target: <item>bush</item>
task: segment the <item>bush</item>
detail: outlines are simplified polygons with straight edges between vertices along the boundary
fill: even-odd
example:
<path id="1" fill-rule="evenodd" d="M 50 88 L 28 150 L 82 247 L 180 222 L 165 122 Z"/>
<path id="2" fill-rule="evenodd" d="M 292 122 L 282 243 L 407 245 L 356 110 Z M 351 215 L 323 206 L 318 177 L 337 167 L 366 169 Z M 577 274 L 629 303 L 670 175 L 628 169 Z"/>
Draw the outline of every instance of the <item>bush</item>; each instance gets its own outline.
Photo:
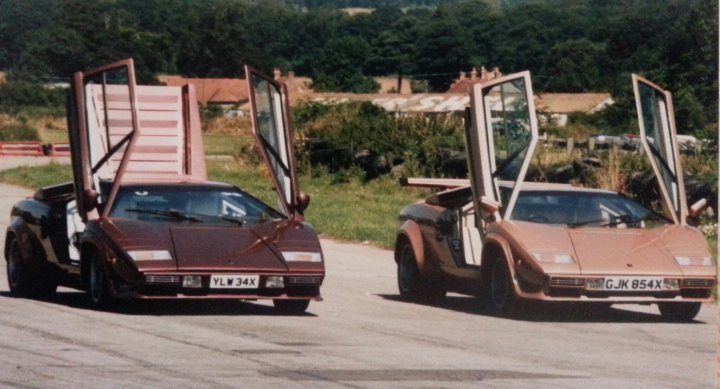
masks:
<path id="1" fill-rule="evenodd" d="M 200 108 L 201 123 L 203 123 L 203 130 L 207 130 L 205 124 L 212 121 L 216 119 L 223 118 L 224 114 L 223 108 L 217 105 L 201 105 Z"/>
<path id="2" fill-rule="evenodd" d="M 63 89 L 48 89 L 39 84 L 29 83 L 30 82 L 8 80 L 7 82 L 0 84 L 0 112 L 12 114 L 23 112 L 32 116 L 45 115 L 57 117 L 65 115 L 65 103 L 67 94 L 67 90 Z"/>
<path id="3" fill-rule="evenodd" d="M 0 141 L 39 141 L 40 139 L 39 135 L 36 129 L 29 125 L 28 121 L 25 117 L 15 118 L 8 115 L 0 115 Z"/>
<path id="4" fill-rule="evenodd" d="M 406 167 L 405 171 L 426 176 L 444 176 L 453 175 L 448 162 L 460 155 L 464 160 L 463 122 L 461 117 L 451 114 L 413 114 L 396 116 L 369 102 L 323 105 L 316 103 L 305 103 L 295 108 L 293 115 L 296 125 L 299 165 L 312 167 L 322 165 L 332 172 L 338 172 L 356 165 L 364 170 L 367 178 L 390 172 L 395 166 L 412 161 L 412 168 Z"/>

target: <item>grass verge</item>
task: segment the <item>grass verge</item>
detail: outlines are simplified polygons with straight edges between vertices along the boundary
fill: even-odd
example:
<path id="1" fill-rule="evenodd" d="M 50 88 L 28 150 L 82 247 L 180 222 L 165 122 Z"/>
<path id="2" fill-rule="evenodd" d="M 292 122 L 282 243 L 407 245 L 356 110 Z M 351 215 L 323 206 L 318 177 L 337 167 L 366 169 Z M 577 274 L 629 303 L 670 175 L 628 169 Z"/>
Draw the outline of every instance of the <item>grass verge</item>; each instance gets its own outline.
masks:
<path id="1" fill-rule="evenodd" d="M 365 183 L 355 178 L 349 178 L 342 182 L 338 182 L 337 178 L 327 173 L 313 178 L 306 175 L 300 177 L 300 185 L 302 190 L 311 196 L 311 203 L 306 212 L 306 218 L 317 230 L 323 236 L 341 240 L 364 242 L 384 248 L 392 248 L 394 243 L 398 212 L 402 207 L 427 196 L 427 191 L 400 187 L 396 180 L 386 177 L 381 178 Z M 210 180 L 233 184 L 275 207 L 279 207 L 276 195 L 272 190 L 270 178 L 263 168 L 240 165 L 231 161 L 208 161 L 208 171 Z M 0 172 L 0 181 L 33 189 L 45 186 L 72 181 L 71 166 L 52 163 L 44 166 L 16 168 Z"/>

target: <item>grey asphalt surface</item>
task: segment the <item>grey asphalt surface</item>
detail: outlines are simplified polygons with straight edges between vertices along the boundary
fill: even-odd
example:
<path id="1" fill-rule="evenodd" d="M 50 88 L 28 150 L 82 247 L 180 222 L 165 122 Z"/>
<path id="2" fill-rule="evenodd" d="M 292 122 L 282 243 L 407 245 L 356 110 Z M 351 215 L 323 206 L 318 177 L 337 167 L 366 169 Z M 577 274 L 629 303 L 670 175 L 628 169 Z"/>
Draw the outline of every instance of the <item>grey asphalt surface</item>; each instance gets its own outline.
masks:
<path id="1" fill-rule="evenodd" d="M 279 316 L 267 302 L 141 302 L 121 305 L 116 311 L 92 311 L 83 292 L 60 287 L 56 296 L 45 300 L 9 297 L 6 278 L 0 278 L 0 387 L 35 388 L 256 388 L 273 387 L 296 388 L 442 388 L 446 387 L 531 388 L 711 388 L 716 386 L 717 350 L 717 306 L 704 305 L 696 322 L 687 324 L 662 323 L 655 306 L 614 306 L 606 315 L 580 314 L 575 307 L 535 308 L 515 318 L 485 315 L 474 298 L 453 294 L 440 306 L 405 303 L 398 298 L 392 252 L 361 245 L 322 240 L 328 275 L 322 290 L 325 301 L 311 303 L 308 314 L 300 316 Z M 0 184 L 0 227 L 7 228 L 11 205 L 32 192 Z"/>

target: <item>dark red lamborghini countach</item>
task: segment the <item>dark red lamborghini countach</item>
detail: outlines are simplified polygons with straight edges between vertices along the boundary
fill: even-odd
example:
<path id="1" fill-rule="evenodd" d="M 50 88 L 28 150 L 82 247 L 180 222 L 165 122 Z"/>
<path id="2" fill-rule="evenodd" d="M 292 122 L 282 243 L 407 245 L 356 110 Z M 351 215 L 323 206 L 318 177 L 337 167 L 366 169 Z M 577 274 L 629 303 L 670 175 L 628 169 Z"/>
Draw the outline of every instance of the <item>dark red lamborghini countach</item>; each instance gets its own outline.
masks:
<path id="1" fill-rule="evenodd" d="M 272 299 L 277 310 L 292 313 L 305 312 L 311 300 L 320 300 L 320 287 L 325 276 L 323 256 L 318 236 L 302 215 L 310 199 L 298 189 L 288 108 L 288 98 L 285 86 L 246 66 L 254 135 L 278 194 L 279 206 L 275 209 L 238 187 L 208 181 L 196 94 L 192 84 L 182 87 L 137 85 L 131 58 L 74 76 L 68 116 L 74 182 L 40 189 L 33 197 L 19 202 L 13 209 L 5 243 L 5 254 L 10 291 L 14 294 L 52 294 L 59 284 L 86 290 L 93 304 L 100 307 L 115 299 Z"/>

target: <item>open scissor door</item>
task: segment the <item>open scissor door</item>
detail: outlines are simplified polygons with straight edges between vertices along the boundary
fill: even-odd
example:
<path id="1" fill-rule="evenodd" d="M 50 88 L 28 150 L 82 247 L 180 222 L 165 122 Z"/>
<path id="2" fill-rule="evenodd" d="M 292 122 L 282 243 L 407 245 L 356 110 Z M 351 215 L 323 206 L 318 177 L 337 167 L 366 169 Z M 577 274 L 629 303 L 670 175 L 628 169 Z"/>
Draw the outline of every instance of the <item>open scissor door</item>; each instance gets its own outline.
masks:
<path id="1" fill-rule="evenodd" d="M 632 78 L 633 82 L 641 141 L 644 149 L 648 155 L 654 172 L 658 181 L 664 213 L 676 223 L 685 224 L 687 215 L 687 206 L 680 157 L 677 144 L 674 114 L 671 93 L 661 88 L 650 81 L 634 74 Z"/>
<path id="2" fill-rule="evenodd" d="M 295 217 L 301 215 L 303 208 L 298 187 L 293 147 L 293 137 L 289 117 L 289 105 L 287 91 L 285 85 L 270 78 L 251 68 L 246 65 L 245 72 L 248 81 L 250 102 L 252 112 L 251 117 L 253 133 L 264 160 L 272 177 L 282 207 L 288 216 Z"/>
<path id="3" fill-rule="evenodd" d="M 79 72 L 74 75 L 72 90 L 71 107 L 69 111 L 69 134 L 77 205 L 78 211 L 84 221 L 99 217 L 98 207 L 111 202 L 116 194 L 118 185 L 128 161 L 126 149 L 130 148 L 136 139 L 138 122 L 135 94 L 135 79 L 133 63 L 130 58 L 83 73 Z"/>
<path id="4" fill-rule="evenodd" d="M 135 82 L 135 73 L 132 59 L 127 59 L 85 72 L 79 72 L 74 75 L 70 105 L 68 110 L 69 132 L 78 213 L 84 221 L 99 217 L 100 210 L 107 216 L 122 180 L 147 181 L 171 181 L 206 180 L 206 172 L 199 115 L 194 88 L 190 85 L 182 87 L 156 86 L 138 86 Z"/>
<path id="5" fill-rule="evenodd" d="M 471 92 L 471 104 L 466 132 L 468 159 L 476 215 L 483 215 L 482 201 L 500 204 L 500 214 L 504 217 L 511 215 L 537 142 L 538 132 L 530 73 L 526 71 L 506 76 L 484 83 L 475 84 Z M 499 181 L 508 181 L 512 187 L 511 191 L 501 192 Z M 476 216 L 476 225 L 480 226 L 482 218 Z"/>

